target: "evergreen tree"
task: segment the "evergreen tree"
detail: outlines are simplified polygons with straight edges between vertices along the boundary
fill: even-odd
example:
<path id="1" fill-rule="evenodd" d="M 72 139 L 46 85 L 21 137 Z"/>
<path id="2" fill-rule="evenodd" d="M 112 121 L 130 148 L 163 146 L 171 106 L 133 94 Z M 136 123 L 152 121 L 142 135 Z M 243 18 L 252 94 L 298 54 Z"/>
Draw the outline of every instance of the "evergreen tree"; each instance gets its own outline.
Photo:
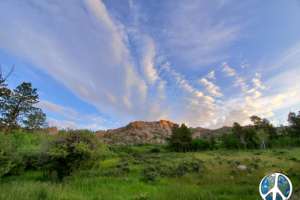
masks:
<path id="1" fill-rule="evenodd" d="M 25 125 L 25 129 L 33 131 L 33 133 L 37 130 L 43 128 L 48 125 L 46 121 L 46 116 L 42 111 L 40 108 L 38 108 L 35 110 L 27 116 L 27 120 L 24 120 L 23 123 Z"/>
<path id="2" fill-rule="evenodd" d="M 174 124 L 172 128 L 172 134 L 168 140 L 172 146 L 170 147 L 178 152 L 182 150 L 185 153 L 188 149 L 191 144 L 192 140 L 192 134 L 185 124 L 182 124 L 180 128 L 178 124 Z"/>
<path id="3" fill-rule="evenodd" d="M 28 115 L 32 114 L 39 109 L 35 107 L 32 106 L 40 101 L 36 100 L 38 99 L 38 95 L 36 91 L 38 89 L 32 89 L 31 87 L 31 83 L 27 83 L 23 82 L 21 85 L 17 86 L 17 88 L 12 91 L 8 90 L 2 97 L 2 106 L 3 106 L 1 110 L 3 119 L 6 123 L 8 126 L 6 133 L 7 134 L 9 134 L 12 126 L 14 122 L 19 121 L 24 121 L 24 118 L 30 116 Z"/>
<path id="4" fill-rule="evenodd" d="M 210 141 L 213 147 L 216 143 L 215 138 L 213 134 L 210 134 Z"/>
<path id="5" fill-rule="evenodd" d="M 192 141 L 193 137 L 192 139 L 192 134 L 190 130 L 185 124 L 182 124 L 180 128 L 181 140 L 181 146 L 183 150 L 184 154 L 187 150 L 188 152 L 188 147 L 191 145 Z"/>
<path id="6" fill-rule="evenodd" d="M 174 124 L 172 128 L 172 133 L 169 139 L 168 139 L 171 145 L 171 148 L 174 149 L 178 152 L 179 152 L 181 148 L 180 133 L 180 129 L 178 124 Z"/>

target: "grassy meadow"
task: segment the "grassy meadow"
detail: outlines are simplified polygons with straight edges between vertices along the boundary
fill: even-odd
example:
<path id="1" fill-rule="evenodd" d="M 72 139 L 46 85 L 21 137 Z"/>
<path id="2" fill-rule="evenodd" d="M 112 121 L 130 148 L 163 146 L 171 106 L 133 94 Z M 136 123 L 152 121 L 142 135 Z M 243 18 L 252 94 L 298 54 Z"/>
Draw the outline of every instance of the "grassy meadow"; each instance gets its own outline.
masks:
<path id="1" fill-rule="evenodd" d="M 0 179 L 0 199 L 10 200 L 27 199 L 25 200 L 43 199 L 48 200 L 69 199 L 114 200 L 131 200 L 142 199 L 165 200 L 216 200 L 245 200 L 243 199 L 256 200 L 261 199 L 258 189 L 261 180 L 265 175 L 263 174 L 274 169 L 287 172 L 290 179 L 293 185 L 293 191 L 292 200 L 300 199 L 300 148 L 292 148 L 288 149 L 264 150 L 241 150 L 237 151 L 223 150 L 204 151 L 200 152 L 174 153 L 173 152 L 147 153 L 134 157 L 131 154 L 121 153 L 114 157 L 101 162 L 100 168 L 96 166 L 91 170 L 81 171 L 76 173 L 71 177 L 67 177 L 61 184 L 55 176 L 53 179 L 44 179 L 42 171 L 28 171 L 18 176 L 5 176 Z M 237 167 L 238 164 L 247 166 L 246 171 L 240 171 Z M 195 163 L 201 163 L 199 170 L 195 169 Z M 152 174 L 145 175 L 146 170 L 153 172 Z M 145 151 L 145 147 L 139 147 Z"/>

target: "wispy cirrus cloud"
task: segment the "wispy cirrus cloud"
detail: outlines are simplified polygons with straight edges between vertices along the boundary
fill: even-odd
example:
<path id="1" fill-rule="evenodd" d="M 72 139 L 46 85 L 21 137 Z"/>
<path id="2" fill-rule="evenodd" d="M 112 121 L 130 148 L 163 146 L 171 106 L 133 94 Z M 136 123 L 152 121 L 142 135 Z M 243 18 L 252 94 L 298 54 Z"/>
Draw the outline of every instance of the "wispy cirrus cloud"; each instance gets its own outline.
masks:
<path id="1" fill-rule="evenodd" d="M 185 1 L 169 0 L 158 2 L 153 6 L 150 2 L 129 0 L 116 8 L 126 10 L 123 14 L 109 7 L 116 2 L 95 0 L 73 1 L 42 1 L 32 0 L 24 1 L 0 1 L 0 54 L 3 48 L 5 53 L 27 63 L 61 83 L 79 98 L 88 104 L 92 105 L 105 115 L 124 124 L 136 120 L 152 121 L 164 119 L 179 123 L 187 123 L 191 126 L 219 127 L 225 125 L 231 125 L 235 121 L 245 124 L 249 122 L 249 116 L 254 115 L 271 116 L 276 110 L 295 105 L 299 99 L 298 78 L 299 68 L 299 43 L 276 58 L 265 59 L 267 63 L 260 63 L 252 57 L 246 60 L 243 56 L 251 54 L 246 49 L 236 48 L 235 43 L 252 35 L 242 31 L 248 23 L 238 14 L 249 4 L 226 1 L 212 3 L 204 0 L 196 1 Z M 70 99 L 63 96 L 66 100 L 65 104 L 57 105 L 47 101 L 41 101 L 38 105 L 47 111 L 57 113 L 68 120 L 48 119 L 54 124 L 60 127 L 73 126 L 95 128 L 108 127 L 101 123 L 104 119 L 95 115 L 82 114 L 80 104 L 76 109 L 65 106 Z M 219 71 L 217 63 L 224 61 Z M 232 89 L 230 96 L 226 94 L 227 89 Z M 258 72 L 253 78 L 252 69 Z M 232 79 L 232 85 L 228 85 L 228 79 Z M 225 76 L 218 76 L 220 70 Z M 147 10 L 149 6 L 156 9 Z M 222 101 L 216 99 L 222 96 Z M 240 52 L 236 62 L 236 55 Z M 251 61 L 251 68 L 247 60 Z"/>
<path id="2" fill-rule="evenodd" d="M 48 101 L 44 101 L 44 100 L 36 104 L 36 106 L 44 110 L 57 113 L 67 118 L 75 120 L 84 120 L 92 122 L 92 121 L 96 121 L 97 123 L 101 123 L 105 121 L 107 121 L 106 120 L 98 116 L 86 115 L 80 115 L 75 109 L 66 107 L 52 103 Z"/>

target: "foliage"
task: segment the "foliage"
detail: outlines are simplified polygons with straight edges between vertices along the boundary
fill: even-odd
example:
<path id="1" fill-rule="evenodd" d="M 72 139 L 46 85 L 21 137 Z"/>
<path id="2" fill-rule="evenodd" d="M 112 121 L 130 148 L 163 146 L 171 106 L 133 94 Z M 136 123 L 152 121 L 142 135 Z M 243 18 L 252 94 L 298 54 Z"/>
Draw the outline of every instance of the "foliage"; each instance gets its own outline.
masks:
<path id="1" fill-rule="evenodd" d="M 288 132 L 293 138 L 296 137 L 300 137 L 300 112 L 299 110 L 297 117 L 296 114 L 294 112 L 290 112 L 288 116 L 288 120 L 287 121 L 289 122 L 290 128 L 289 127 Z"/>
<path id="2" fill-rule="evenodd" d="M 12 126 L 14 122 L 20 121 L 21 122 L 25 121 L 25 123 L 29 124 L 29 121 L 32 121 L 34 117 L 40 115 L 44 120 L 45 116 L 39 108 L 33 107 L 33 103 L 34 104 L 38 103 L 38 95 L 36 91 L 38 89 L 33 89 L 30 82 L 28 83 L 23 82 L 22 84 L 18 86 L 12 91 L 8 89 L 6 91 L 1 97 L 2 101 L 2 106 L 1 111 L 2 119 L 8 126 L 7 131 L 6 129 L 6 134 L 9 134 Z M 25 118 L 27 117 L 31 117 L 26 122 Z"/>
<path id="3" fill-rule="evenodd" d="M 192 134 L 185 124 L 182 124 L 180 128 L 178 124 L 174 124 L 172 128 L 172 134 L 170 138 L 168 140 L 172 146 L 170 147 L 178 152 L 182 150 L 185 153 L 192 141 Z"/>
<path id="4" fill-rule="evenodd" d="M 128 153 L 135 157 L 140 157 L 144 154 L 143 153 L 140 149 L 136 148 L 130 148 L 128 151 Z"/>
<path id="5" fill-rule="evenodd" d="M 44 127 L 47 127 L 48 125 L 48 123 L 46 121 L 46 116 L 42 111 L 42 110 L 38 108 L 28 115 L 27 120 L 24 120 L 23 123 L 25 126 L 24 130 L 32 130 L 33 132 L 33 133 L 37 130 L 39 130 Z"/>
<path id="6" fill-rule="evenodd" d="M 210 141 L 213 147 L 216 143 L 215 138 L 215 136 L 213 134 L 210 134 Z"/>
<path id="7" fill-rule="evenodd" d="M 234 130 L 232 133 L 228 134 L 226 138 L 223 138 L 226 140 L 222 142 L 223 147 L 224 147 L 228 149 L 245 149 L 245 144 L 241 142 L 241 140 L 239 138 L 238 133 Z"/>
<path id="8" fill-rule="evenodd" d="M 191 145 L 190 144 L 190 149 L 195 150 L 193 151 L 201 150 L 205 150 L 212 149 L 212 145 L 211 142 L 204 139 L 203 139 L 195 138 L 197 139 L 193 139 Z"/>
<path id="9" fill-rule="evenodd" d="M 160 148 L 155 147 L 151 149 L 150 152 L 155 153 L 159 153 L 160 152 Z"/>
<path id="10" fill-rule="evenodd" d="M 115 145 L 111 145 L 110 147 L 109 145 L 109 150 L 115 152 L 115 153 L 124 152 L 128 153 L 129 149 L 133 148 L 131 147 L 133 146 L 128 146 L 124 145 L 120 146 Z"/>
<path id="11" fill-rule="evenodd" d="M 21 150 L 18 146 L 19 142 L 12 136 L 14 135 L 7 135 L 2 132 L 0 132 L 0 177 L 6 174 L 21 174 L 25 168 L 26 165 L 23 159 L 23 156 Z"/>
<path id="12" fill-rule="evenodd" d="M 100 141 L 98 137 L 89 131 L 87 130 L 70 130 L 61 132 L 50 140 L 46 147 L 45 156 L 44 155 L 46 165 L 44 170 L 56 171 L 58 176 L 59 180 L 62 181 L 64 177 L 69 176 L 74 172 L 78 170 L 85 169 L 90 169 L 97 160 L 98 162 L 101 158 L 103 159 L 105 152 L 105 148 L 103 148 L 104 144 Z"/>

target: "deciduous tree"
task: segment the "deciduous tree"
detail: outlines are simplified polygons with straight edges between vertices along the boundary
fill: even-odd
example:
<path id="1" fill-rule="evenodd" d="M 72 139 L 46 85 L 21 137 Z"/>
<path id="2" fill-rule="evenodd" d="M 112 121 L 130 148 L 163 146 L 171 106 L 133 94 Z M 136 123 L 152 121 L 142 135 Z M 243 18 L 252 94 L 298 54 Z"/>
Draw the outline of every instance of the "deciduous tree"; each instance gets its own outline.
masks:
<path id="1" fill-rule="evenodd" d="M 290 137 L 299 137 L 300 135 L 300 112 L 299 110 L 297 117 L 296 114 L 293 112 L 289 112 L 288 119 L 287 121 L 289 122 L 289 126 L 291 126 L 287 129 L 288 133 L 292 136 Z"/>

